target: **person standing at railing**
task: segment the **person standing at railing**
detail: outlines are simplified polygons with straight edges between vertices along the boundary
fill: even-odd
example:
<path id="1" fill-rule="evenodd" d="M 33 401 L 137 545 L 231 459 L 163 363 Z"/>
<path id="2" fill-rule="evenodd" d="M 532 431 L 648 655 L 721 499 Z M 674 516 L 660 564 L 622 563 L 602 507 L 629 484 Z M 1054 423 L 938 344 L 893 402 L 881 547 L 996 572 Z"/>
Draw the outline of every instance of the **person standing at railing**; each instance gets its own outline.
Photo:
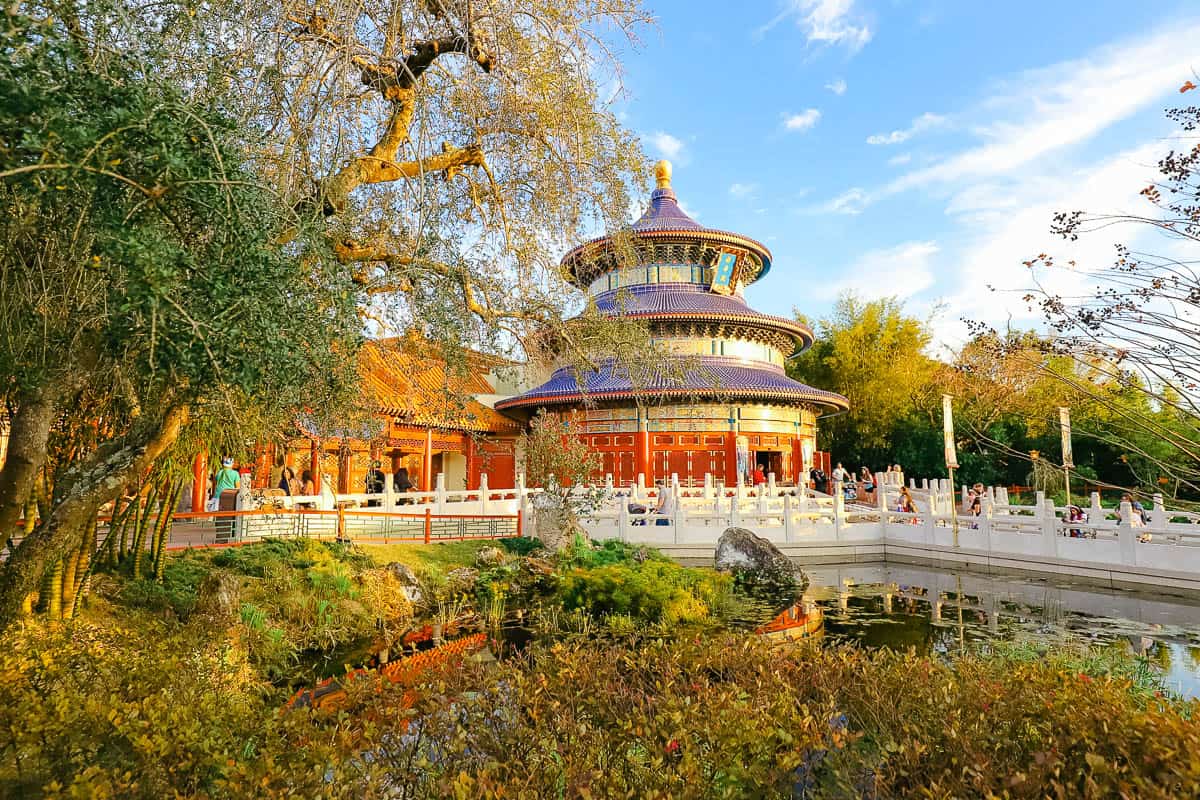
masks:
<path id="1" fill-rule="evenodd" d="M 305 496 L 312 496 L 316 494 L 316 488 L 311 471 L 306 469 L 302 471 L 300 481 L 301 486 L 300 493 Z M 309 502 L 298 504 L 299 508 L 313 509 L 313 504 Z"/>
<path id="2" fill-rule="evenodd" d="M 228 456 L 222 460 L 222 466 L 215 476 L 214 485 L 214 496 L 215 506 L 213 510 L 224 511 L 236 509 L 236 503 L 237 491 L 241 483 L 241 475 L 233 469 L 234 460 Z M 216 526 L 218 541 L 228 540 L 232 535 L 234 521 L 233 517 L 218 517 Z"/>
<path id="3" fill-rule="evenodd" d="M 866 466 L 860 467 L 860 482 L 862 486 L 864 502 L 874 505 L 876 501 L 874 476 Z"/>
<path id="4" fill-rule="evenodd" d="M 1124 493 L 1121 498 L 1121 504 L 1129 503 L 1131 510 L 1131 517 L 1129 521 L 1130 527 L 1137 528 L 1143 528 L 1148 524 L 1147 513 L 1142 504 L 1129 493 Z M 1152 539 L 1149 533 L 1139 534 L 1137 538 L 1139 542 L 1148 542 Z M 1118 525 L 1122 523 L 1122 515 L 1119 507 L 1116 516 Z"/>
<path id="5" fill-rule="evenodd" d="M 1070 523 L 1088 522 L 1088 514 L 1079 506 L 1073 504 L 1067 507 L 1067 521 Z M 1081 529 L 1073 528 L 1068 530 L 1068 536 L 1072 538 L 1085 538 L 1085 532 Z"/>
<path id="6" fill-rule="evenodd" d="M 369 495 L 379 495 L 384 493 L 385 485 L 385 476 L 381 469 L 381 461 L 374 460 L 364 479 L 364 485 L 365 493 Z M 377 499 L 368 499 L 366 503 L 367 507 L 377 507 L 381 505 L 381 501 Z"/>
<path id="7" fill-rule="evenodd" d="M 753 484 L 757 489 L 765 485 L 767 481 L 764 471 L 761 465 L 756 465 L 753 475 Z"/>
<path id="8" fill-rule="evenodd" d="M 810 478 L 813 482 L 815 491 L 824 494 L 828 494 L 828 477 L 819 466 L 814 466 L 810 472 Z"/>
<path id="9" fill-rule="evenodd" d="M 300 482 L 296 478 L 294 470 L 289 466 L 284 466 L 282 469 L 279 482 L 277 488 L 285 493 L 285 495 L 291 497 L 299 495 L 301 492 Z"/>
<path id="10" fill-rule="evenodd" d="M 403 495 L 411 491 L 415 487 L 410 479 L 407 468 L 402 467 L 398 469 L 393 477 L 393 489 L 396 494 Z M 412 498 L 401 497 L 397 502 L 402 505 L 408 505 L 412 504 Z"/>
<path id="11" fill-rule="evenodd" d="M 656 506 L 653 513 L 660 518 L 655 520 L 655 525 L 669 525 L 671 519 L 675 513 L 676 503 L 674 491 L 669 487 L 665 486 L 664 480 L 657 480 L 656 485 L 658 494 Z"/>

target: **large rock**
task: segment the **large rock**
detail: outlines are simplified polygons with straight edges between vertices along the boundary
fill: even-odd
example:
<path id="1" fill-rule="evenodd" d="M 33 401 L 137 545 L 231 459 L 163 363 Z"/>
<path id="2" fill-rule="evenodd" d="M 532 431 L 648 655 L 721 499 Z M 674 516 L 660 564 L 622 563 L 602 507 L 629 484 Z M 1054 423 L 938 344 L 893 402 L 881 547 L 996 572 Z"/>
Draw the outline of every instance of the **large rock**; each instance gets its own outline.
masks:
<path id="1" fill-rule="evenodd" d="M 422 598 L 422 593 L 419 578 L 409 565 L 398 562 L 390 562 L 385 569 L 391 573 L 401 585 L 405 597 L 412 603 L 419 603 Z"/>
<path id="2" fill-rule="evenodd" d="M 476 566 L 483 568 L 489 568 L 504 565 L 506 558 L 504 551 L 497 547 L 487 547 L 480 550 L 476 556 Z"/>
<path id="3" fill-rule="evenodd" d="M 199 584 L 196 611 L 202 615 L 221 622 L 231 622 L 237 618 L 240 612 L 240 600 L 241 580 L 237 575 L 220 569 L 207 574 Z"/>
<path id="4" fill-rule="evenodd" d="M 806 586 L 808 577 L 769 541 L 744 528 L 730 527 L 724 531 L 718 542 L 715 554 L 715 568 L 720 571 L 733 573 L 736 578 L 747 583 L 780 586 Z"/>

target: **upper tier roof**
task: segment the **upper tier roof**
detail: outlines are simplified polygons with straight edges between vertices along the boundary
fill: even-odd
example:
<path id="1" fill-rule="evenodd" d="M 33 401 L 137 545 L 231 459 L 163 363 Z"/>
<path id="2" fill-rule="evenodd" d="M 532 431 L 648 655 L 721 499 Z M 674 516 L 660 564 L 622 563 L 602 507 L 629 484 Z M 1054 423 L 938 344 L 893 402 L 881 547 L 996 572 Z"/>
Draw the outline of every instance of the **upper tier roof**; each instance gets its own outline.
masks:
<path id="1" fill-rule="evenodd" d="M 657 188 L 651 194 L 649 206 L 640 218 L 629 227 L 628 231 L 635 243 L 679 243 L 712 245 L 714 250 L 727 247 L 746 251 L 750 255 L 747 271 L 740 277 L 743 283 L 752 283 L 766 274 L 770 269 L 772 256 L 768 248 L 758 241 L 735 233 L 702 226 L 685 213 L 678 203 L 676 194 L 670 185 L 671 169 L 669 162 L 661 161 L 656 165 Z M 596 270 L 584 268 L 610 255 L 615 237 L 607 234 L 580 245 L 568 252 L 562 260 L 562 265 L 576 284 L 586 288 Z"/>

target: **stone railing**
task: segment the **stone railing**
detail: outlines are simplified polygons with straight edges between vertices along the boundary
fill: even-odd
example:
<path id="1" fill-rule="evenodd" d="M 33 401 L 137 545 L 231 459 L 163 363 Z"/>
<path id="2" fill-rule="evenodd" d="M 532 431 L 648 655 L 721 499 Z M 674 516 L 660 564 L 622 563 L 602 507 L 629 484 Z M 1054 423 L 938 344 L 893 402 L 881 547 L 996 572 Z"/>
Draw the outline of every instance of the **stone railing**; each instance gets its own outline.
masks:
<path id="1" fill-rule="evenodd" d="M 901 511 L 902 474 L 878 473 L 869 503 L 862 492 L 850 501 L 841 483 L 827 496 L 802 487 L 781 487 L 771 475 L 763 486 L 726 486 L 706 475 L 703 486 L 683 488 L 675 477 L 662 487 L 647 487 L 642 476 L 630 487 L 615 488 L 610 477 L 603 485 L 578 490 L 602 501 L 585 512 L 580 522 L 594 539 L 612 538 L 698 554 L 714 546 L 726 527 L 747 527 L 793 554 L 829 560 L 902 557 L 1087 576 L 1115 582 L 1200 590 L 1200 514 L 1168 510 L 1157 495 L 1143 522 L 1127 505 L 1117 509 L 1102 508 L 1098 495 L 1090 495 L 1086 519 L 1071 519 L 1071 509 L 1053 506 L 1041 493 L 1033 505 L 1012 505 L 1003 486 L 985 489 L 978 517 L 968 514 L 965 493 L 952 492 L 946 480 L 909 481 L 906 487 L 915 511 Z M 388 475 L 384 492 L 287 498 L 266 497 L 246 491 L 239 496 L 239 508 L 251 509 L 270 503 L 283 517 L 299 505 L 327 511 L 347 507 L 359 511 L 446 515 L 521 515 L 532 523 L 536 510 L 532 498 L 541 490 L 527 487 L 519 476 L 514 488 L 491 488 L 485 475 L 477 490 L 447 490 L 440 476 L 433 492 L 395 493 Z M 375 519 L 355 513 L 355 528 L 368 536 Z M 670 493 L 667 514 L 657 513 L 660 492 Z M 250 522 L 237 528 L 238 537 L 257 536 Z"/>

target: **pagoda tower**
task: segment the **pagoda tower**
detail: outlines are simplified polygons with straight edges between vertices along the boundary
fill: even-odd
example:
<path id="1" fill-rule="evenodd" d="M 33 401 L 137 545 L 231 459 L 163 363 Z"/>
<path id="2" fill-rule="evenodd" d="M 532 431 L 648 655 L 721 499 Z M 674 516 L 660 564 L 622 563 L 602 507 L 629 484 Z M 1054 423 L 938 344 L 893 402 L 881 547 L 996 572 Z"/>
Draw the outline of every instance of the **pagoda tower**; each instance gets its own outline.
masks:
<path id="1" fill-rule="evenodd" d="M 604 236 L 572 249 L 561 262 L 572 283 L 590 295 L 600 313 L 646 322 L 655 341 L 685 366 L 634 384 L 613 362 L 583 377 L 561 365 L 543 385 L 495 404 L 497 409 L 522 417 L 543 409 L 579 420 L 585 441 L 604 457 L 600 480 L 608 473 L 617 485 L 631 485 L 640 474 L 649 482 L 677 475 L 682 485 L 702 485 L 706 474 L 730 486 L 760 465 L 780 483 L 794 483 L 815 461 L 817 420 L 821 415 L 846 411 L 849 402 L 841 395 L 804 385 L 785 375 L 785 360 L 813 344 L 812 330 L 797 321 L 761 313 L 746 305 L 744 287 L 764 277 L 771 267 L 771 253 L 763 244 L 739 234 L 703 227 L 683 212 L 671 187 L 671 164 L 662 160 L 655 165 L 656 185 L 647 210 L 622 237 Z"/>

